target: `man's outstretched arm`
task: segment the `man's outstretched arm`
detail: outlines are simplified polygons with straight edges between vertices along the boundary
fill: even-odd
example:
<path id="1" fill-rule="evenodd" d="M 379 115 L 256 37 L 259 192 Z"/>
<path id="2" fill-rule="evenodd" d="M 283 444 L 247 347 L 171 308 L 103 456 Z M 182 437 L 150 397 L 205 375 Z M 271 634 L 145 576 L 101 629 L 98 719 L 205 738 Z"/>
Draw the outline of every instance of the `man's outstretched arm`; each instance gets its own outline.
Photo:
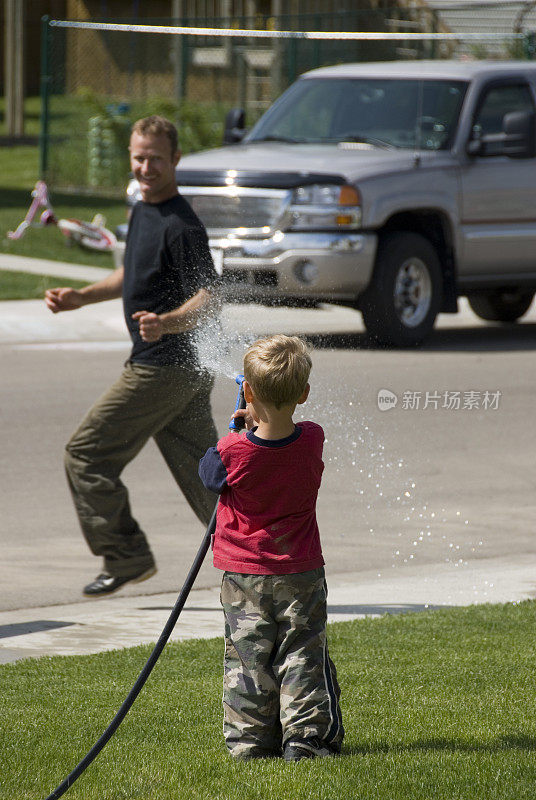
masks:
<path id="1" fill-rule="evenodd" d="M 104 279 L 80 289 L 74 289 L 70 287 L 60 287 L 47 290 L 45 294 L 45 301 L 48 308 L 54 313 L 64 311 L 75 310 L 85 305 L 121 297 L 123 284 L 124 268 L 120 267 Z"/>

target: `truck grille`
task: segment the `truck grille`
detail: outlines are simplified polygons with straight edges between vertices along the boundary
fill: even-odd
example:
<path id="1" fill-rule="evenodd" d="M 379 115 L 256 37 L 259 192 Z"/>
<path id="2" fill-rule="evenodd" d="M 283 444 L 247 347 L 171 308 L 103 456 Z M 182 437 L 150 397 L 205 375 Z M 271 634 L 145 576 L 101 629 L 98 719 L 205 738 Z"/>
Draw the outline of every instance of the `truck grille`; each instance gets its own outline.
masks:
<path id="1" fill-rule="evenodd" d="M 240 230 L 253 234 L 268 233 L 274 230 L 284 211 L 288 192 L 277 190 L 264 190 L 232 188 L 181 187 L 181 194 L 185 197 L 210 233 L 221 231 L 230 232 Z"/>

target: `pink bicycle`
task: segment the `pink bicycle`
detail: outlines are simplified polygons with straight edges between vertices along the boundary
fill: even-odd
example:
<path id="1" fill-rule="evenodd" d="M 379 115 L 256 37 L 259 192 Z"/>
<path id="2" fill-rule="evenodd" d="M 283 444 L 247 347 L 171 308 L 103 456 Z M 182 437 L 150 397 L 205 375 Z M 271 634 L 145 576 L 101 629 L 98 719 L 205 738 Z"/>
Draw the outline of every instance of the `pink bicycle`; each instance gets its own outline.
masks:
<path id="1" fill-rule="evenodd" d="M 91 223 L 72 218 L 66 219 L 58 219 L 55 214 L 50 201 L 46 182 L 39 180 L 31 194 L 33 199 L 24 220 L 18 226 L 15 231 L 9 231 L 7 235 L 9 239 L 16 240 L 21 239 L 29 227 L 45 227 L 52 224 L 57 226 L 63 234 L 69 241 L 90 249 L 104 252 L 113 250 L 116 244 L 116 236 L 105 227 L 105 218 L 100 214 L 95 215 Z M 40 209 L 43 209 L 37 222 L 35 219 Z"/>

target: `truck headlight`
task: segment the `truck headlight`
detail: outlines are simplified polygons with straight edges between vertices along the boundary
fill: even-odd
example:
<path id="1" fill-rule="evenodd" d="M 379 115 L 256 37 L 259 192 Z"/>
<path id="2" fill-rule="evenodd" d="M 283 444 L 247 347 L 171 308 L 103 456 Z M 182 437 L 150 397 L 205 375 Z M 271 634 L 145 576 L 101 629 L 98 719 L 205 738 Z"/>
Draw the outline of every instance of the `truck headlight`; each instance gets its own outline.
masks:
<path id="1" fill-rule="evenodd" d="M 289 212 L 289 229 L 294 230 L 354 230 L 361 227 L 361 199 L 357 190 L 351 185 L 314 184 L 309 186 L 302 186 L 295 189 L 292 194 Z"/>

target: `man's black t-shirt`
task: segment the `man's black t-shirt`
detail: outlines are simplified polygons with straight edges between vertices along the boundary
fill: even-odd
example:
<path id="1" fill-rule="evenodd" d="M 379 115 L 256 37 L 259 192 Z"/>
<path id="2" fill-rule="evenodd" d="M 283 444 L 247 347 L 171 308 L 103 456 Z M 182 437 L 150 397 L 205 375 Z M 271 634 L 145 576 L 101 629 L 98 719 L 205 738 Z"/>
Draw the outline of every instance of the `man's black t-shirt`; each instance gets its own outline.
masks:
<path id="1" fill-rule="evenodd" d="M 197 360 L 191 332 L 165 335 L 158 342 L 150 343 L 142 341 L 137 320 L 132 320 L 132 313 L 143 310 L 159 314 L 168 312 L 180 306 L 203 288 L 211 288 L 218 280 L 213 264 L 204 227 L 189 205 L 179 194 L 159 204 L 139 202 L 133 208 L 128 231 L 124 263 L 123 304 L 126 323 L 133 343 L 131 361 L 158 366 L 186 364 L 195 365 Z"/>

